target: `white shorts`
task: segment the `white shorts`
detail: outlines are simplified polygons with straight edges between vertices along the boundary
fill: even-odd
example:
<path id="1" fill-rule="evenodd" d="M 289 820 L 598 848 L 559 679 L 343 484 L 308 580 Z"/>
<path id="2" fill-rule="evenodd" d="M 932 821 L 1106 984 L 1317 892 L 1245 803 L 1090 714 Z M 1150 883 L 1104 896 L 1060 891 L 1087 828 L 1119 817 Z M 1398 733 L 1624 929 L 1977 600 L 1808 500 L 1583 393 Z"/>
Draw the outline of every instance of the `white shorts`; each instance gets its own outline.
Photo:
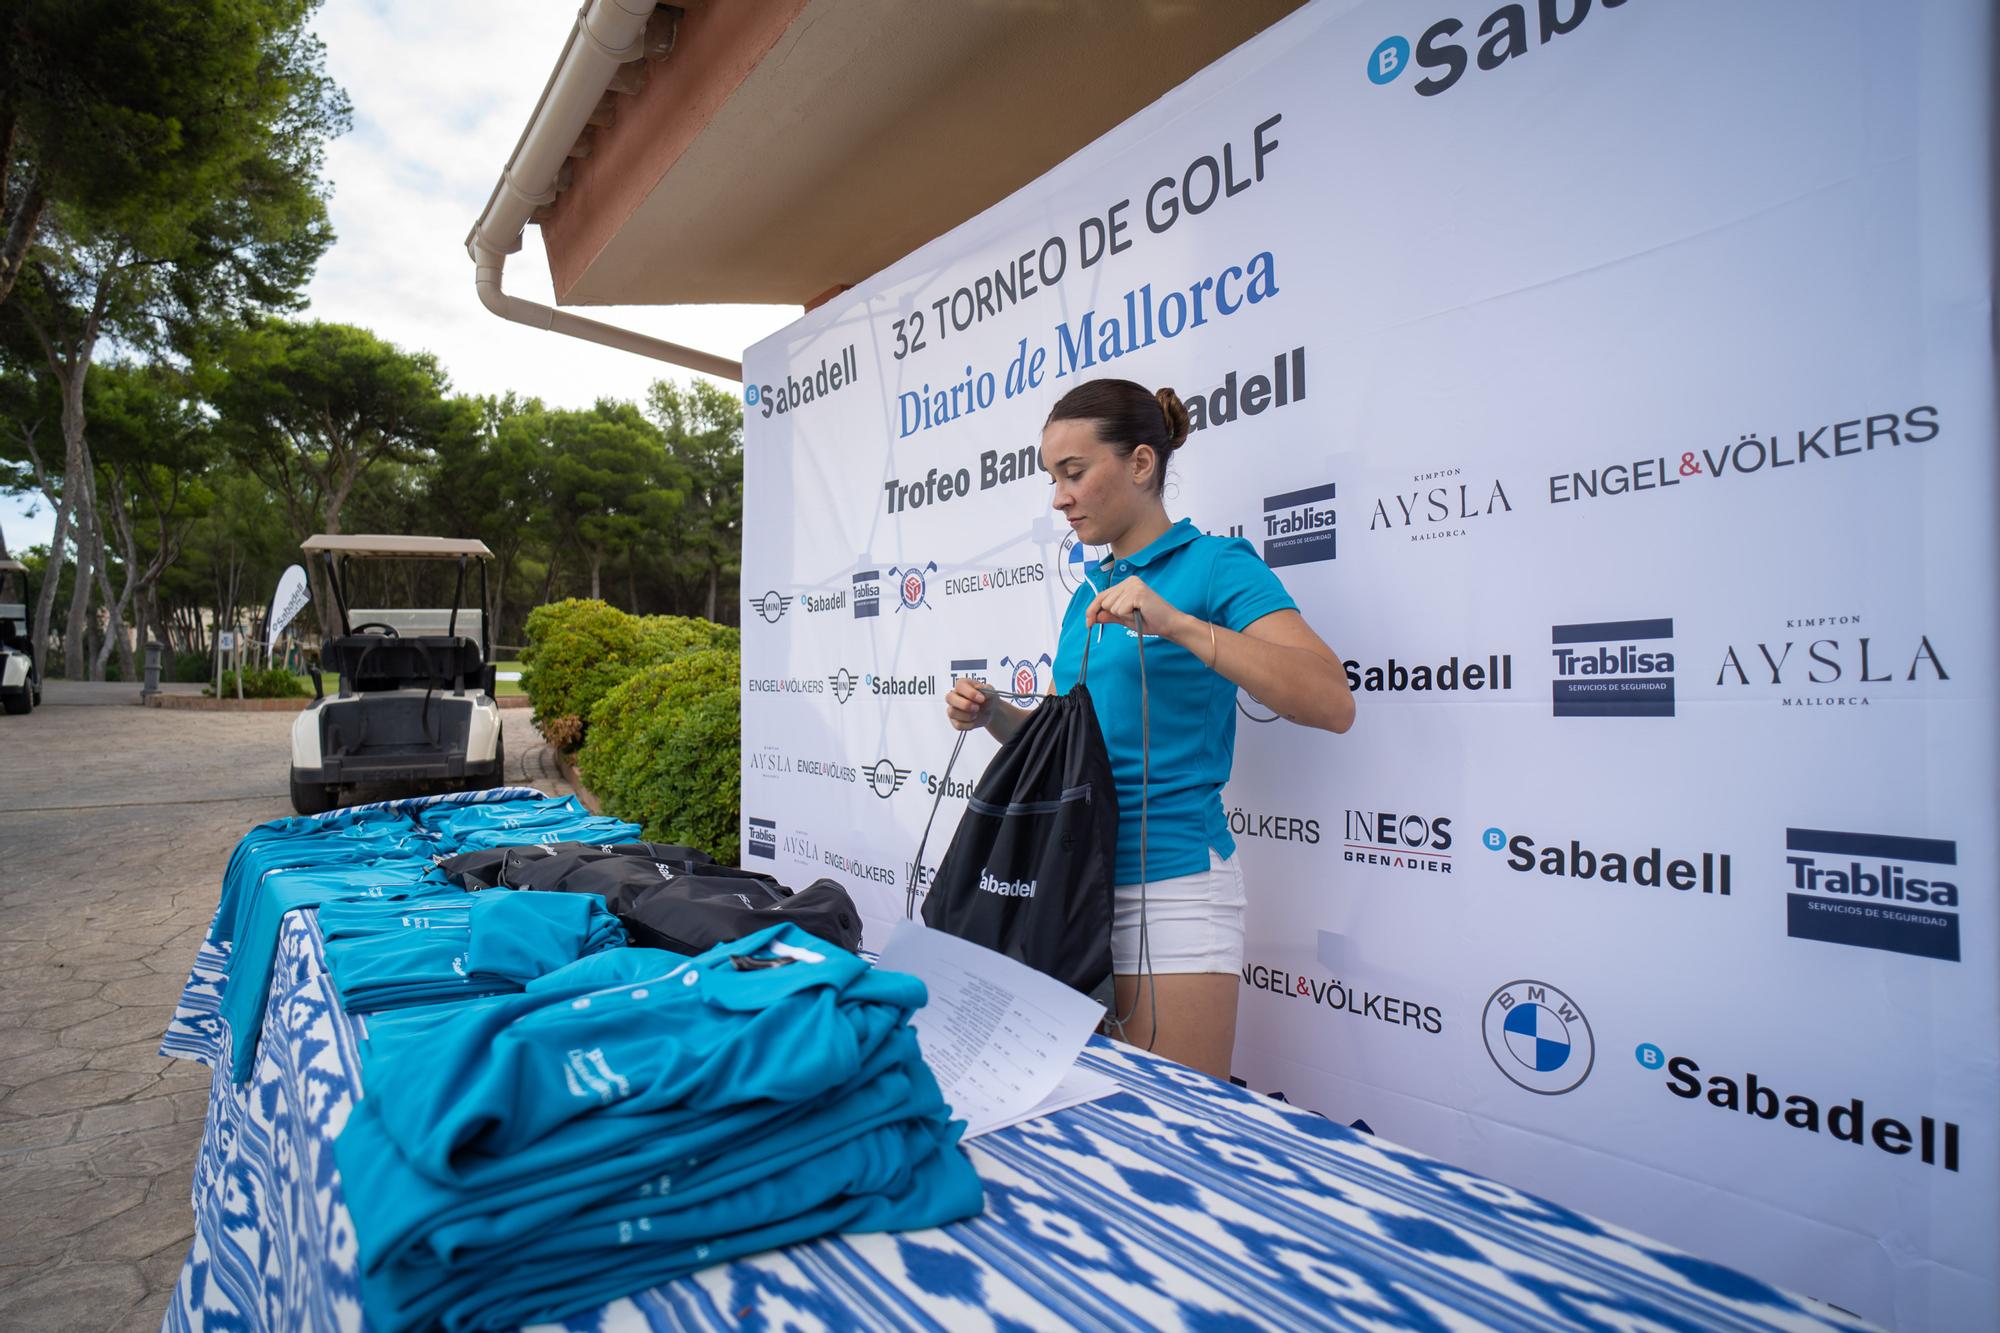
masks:
<path id="1" fill-rule="evenodd" d="M 1141 975 L 1148 964 L 1158 974 L 1237 973 L 1243 964 L 1246 891 L 1238 858 L 1221 859 L 1211 848 L 1209 871 L 1149 882 L 1145 887 L 1145 930 L 1148 958 L 1141 957 L 1141 895 L 1138 883 L 1116 885 L 1112 943 L 1115 975 Z"/>

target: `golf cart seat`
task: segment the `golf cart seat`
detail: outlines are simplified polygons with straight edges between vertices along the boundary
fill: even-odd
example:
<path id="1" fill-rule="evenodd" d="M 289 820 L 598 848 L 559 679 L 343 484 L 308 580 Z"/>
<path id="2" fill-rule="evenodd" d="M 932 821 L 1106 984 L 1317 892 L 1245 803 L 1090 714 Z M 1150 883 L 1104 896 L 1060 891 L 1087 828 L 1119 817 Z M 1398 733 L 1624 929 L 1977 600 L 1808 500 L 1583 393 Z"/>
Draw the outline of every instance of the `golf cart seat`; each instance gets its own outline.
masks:
<path id="1" fill-rule="evenodd" d="M 456 688 L 460 682 L 475 686 L 482 683 L 485 665 L 478 642 L 461 636 L 435 635 L 402 636 L 377 633 L 357 633 L 326 640 L 320 655 L 322 669 L 338 674 L 343 694 L 413 688 Z"/>

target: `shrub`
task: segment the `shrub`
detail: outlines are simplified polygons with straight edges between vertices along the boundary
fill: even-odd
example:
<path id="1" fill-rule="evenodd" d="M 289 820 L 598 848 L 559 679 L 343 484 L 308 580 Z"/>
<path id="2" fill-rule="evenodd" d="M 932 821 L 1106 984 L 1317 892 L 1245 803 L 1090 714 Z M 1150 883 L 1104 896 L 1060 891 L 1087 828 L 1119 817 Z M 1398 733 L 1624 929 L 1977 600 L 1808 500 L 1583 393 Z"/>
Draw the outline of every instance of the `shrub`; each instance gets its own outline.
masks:
<path id="1" fill-rule="evenodd" d="M 530 698 L 535 720 L 551 743 L 570 751 L 587 740 L 588 725 L 599 702 L 643 668 L 666 664 L 689 652 L 712 647 L 736 648 L 739 631 L 697 618 L 629 615 L 600 601 L 571 599 L 535 608 L 526 620 L 528 644 L 522 654 L 524 691 Z"/>
<path id="2" fill-rule="evenodd" d="M 199 652 L 177 652 L 173 656 L 170 670 L 163 670 L 163 676 L 176 683 L 202 683 L 213 678 L 214 661 L 208 654 Z"/>
<path id="3" fill-rule="evenodd" d="M 311 693 L 310 687 L 304 679 L 281 667 L 265 669 L 250 669 L 242 673 L 242 694 L 244 698 L 283 698 L 304 697 Z M 237 694 L 237 671 L 225 670 L 222 674 L 222 689 L 219 697 L 234 698 Z M 216 692 L 212 686 L 204 690 L 205 695 L 215 696 Z"/>
<path id="4" fill-rule="evenodd" d="M 581 776 L 611 814 L 641 824 L 647 839 L 693 845 L 730 864 L 738 855 L 740 752 L 739 654 L 733 646 L 697 647 L 661 665 L 646 667 L 609 692 L 595 707 L 578 761 Z"/>

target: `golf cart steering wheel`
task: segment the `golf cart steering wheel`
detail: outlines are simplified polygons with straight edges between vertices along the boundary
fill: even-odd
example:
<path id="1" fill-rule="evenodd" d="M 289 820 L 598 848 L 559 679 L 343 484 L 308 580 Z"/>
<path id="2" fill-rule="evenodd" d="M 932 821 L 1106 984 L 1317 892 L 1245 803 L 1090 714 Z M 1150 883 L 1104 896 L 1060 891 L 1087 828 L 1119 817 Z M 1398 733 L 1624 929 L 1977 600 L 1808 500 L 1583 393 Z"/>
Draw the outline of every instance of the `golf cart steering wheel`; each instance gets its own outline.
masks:
<path id="1" fill-rule="evenodd" d="M 400 637 L 398 631 L 394 626 L 384 622 L 365 622 L 350 626 L 350 634 L 358 634 L 371 631 L 379 632 L 387 637 L 396 638 Z"/>

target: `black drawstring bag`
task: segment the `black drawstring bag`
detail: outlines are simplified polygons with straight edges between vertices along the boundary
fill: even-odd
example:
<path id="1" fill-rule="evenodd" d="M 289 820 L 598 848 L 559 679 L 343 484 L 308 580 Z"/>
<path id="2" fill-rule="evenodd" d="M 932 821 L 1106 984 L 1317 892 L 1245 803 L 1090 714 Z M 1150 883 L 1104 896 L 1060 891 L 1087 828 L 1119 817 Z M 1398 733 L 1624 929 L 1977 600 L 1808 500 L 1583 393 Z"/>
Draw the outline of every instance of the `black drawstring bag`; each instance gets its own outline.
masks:
<path id="1" fill-rule="evenodd" d="M 765 877 L 707 865 L 641 889 L 616 911 L 635 945 L 694 955 L 721 943 L 733 941 L 786 920 L 818 938 L 852 952 L 862 947 L 861 917 L 845 888 L 832 879 L 819 879 L 795 894 Z"/>
<path id="2" fill-rule="evenodd" d="M 520 844 L 480 850 L 438 859 L 439 868 L 460 888 L 472 891 L 499 886 L 514 888 L 559 891 L 567 886 L 567 880 L 584 866 L 616 858 L 630 858 L 690 869 L 714 863 L 703 851 L 682 845 L 638 841 L 610 844 L 595 844 L 567 841 L 546 844 Z M 604 891 L 594 884 L 579 891 Z"/>
<path id="3" fill-rule="evenodd" d="M 1020 731 L 1000 749 L 977 783 L 921 908 L 924 924 L 1007 955 L 1088 995 L 1107 987 L 1113 969 L 1110 944 L 1118 818 L 1117 798 L 1107 749 L 1086 684 L 1088 641 L 1078 684 L 1064 696 L 1047 697 L 1026 719 Z M 905 912 L 914 916 L 917 870 L 924 854 L 920 843 Z"/>

